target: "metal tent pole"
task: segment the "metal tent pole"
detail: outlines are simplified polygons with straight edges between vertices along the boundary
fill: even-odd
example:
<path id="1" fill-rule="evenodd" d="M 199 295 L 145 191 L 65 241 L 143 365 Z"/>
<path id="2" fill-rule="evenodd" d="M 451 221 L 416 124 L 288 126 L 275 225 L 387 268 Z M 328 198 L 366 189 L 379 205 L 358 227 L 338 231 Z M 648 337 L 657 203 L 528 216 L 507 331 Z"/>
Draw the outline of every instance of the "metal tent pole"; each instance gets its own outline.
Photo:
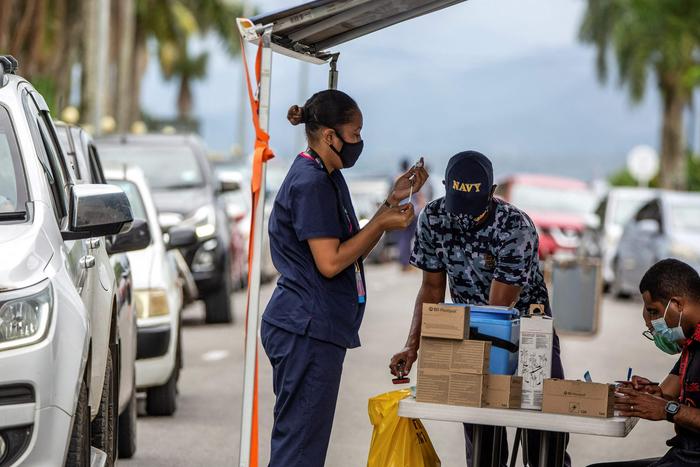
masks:
<path id="1" fill-rule="evenodd" d="M 244 381 L 240 447 L 239 467 L 257 466 L 258 459 L 251 459 L 251 444 L 253 433 L 254 413 L 253 406 L 256 401 L 255 386 L 257 359 L 261 273 L 261 255 L 263 240 L 266 183 L 266 164 L 262 163 L 262 170 L 261 187 L 254 213 L 253 254 L 248 297 L 248 316 L 246 326 Z M 262 34 L 263 46 L 259 95 L 259 115 L 260 127 L 267 133 L 269 128 L 269 119 L 271 80 L 272 51 L 271 46 L 271 27 L 267 27 Z"/>
<path id="2" fill-rule="evenodd" d="M 339 53 L 334 53 L 330 61 L 329 80 L 328 85 L 329 89 L 337 89 L 338 85 L 338 81 L 339 77 L 337 69 L 337 62 L 339 57 Z"/>

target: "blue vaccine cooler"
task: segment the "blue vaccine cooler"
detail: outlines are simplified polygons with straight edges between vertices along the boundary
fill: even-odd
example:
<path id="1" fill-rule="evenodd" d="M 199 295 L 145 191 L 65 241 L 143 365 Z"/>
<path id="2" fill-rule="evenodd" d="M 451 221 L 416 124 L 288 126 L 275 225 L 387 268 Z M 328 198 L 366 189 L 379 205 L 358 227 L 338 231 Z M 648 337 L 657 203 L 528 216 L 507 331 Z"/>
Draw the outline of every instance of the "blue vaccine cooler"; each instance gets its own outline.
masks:
<path id="1" fill-rule="evenodd" d="M 490 374 L 512 375 L 516 373 L 518 361 L 518 352 L 517 348 L 520 332 L 519 310 L 502 307 L 495 307 L 468 305 L 470 312 L 470 338 L 477 340 L 491 340 L 478 335 L 495 338 L 492 342 L 490 357 Z M 474 336 L 474 331 L 479 333 Z"/>

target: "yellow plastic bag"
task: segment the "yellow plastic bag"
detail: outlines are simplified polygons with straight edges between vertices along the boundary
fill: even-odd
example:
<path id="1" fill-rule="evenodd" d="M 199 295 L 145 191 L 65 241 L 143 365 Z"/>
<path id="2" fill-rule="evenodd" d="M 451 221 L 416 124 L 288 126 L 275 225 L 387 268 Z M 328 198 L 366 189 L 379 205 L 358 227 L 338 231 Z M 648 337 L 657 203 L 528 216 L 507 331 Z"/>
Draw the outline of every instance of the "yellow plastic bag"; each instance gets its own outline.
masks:
<path id="1" fill-rule="evenodd" d="M 411 395 L 409 390 L 399 390 L 379 395 L 369 399 L 368 409 L 370 421 L 374 427 L 368 460 L 367 467 L 439 467 L 441 463 L 421 421 L 417 419 L 402 418 L 398 416 L 399 401 Z"/>

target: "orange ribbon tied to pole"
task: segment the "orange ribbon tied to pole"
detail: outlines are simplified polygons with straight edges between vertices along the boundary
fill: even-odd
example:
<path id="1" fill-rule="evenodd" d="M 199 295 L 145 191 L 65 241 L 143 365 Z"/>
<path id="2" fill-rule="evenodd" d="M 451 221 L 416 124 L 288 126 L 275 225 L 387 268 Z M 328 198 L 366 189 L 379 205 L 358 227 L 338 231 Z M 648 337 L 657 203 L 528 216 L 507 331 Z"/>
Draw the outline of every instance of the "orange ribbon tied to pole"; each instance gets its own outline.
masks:
<path id="1" fill-rule="evenodd" d="M 259 459 L 258 435 L 258 319 L 260 284 L 260 251 L 262 243 L 262 227 L 264 223 L 264 164 L 275 156 L 269 145 L 269 133 L 262 127 L 260 114 L 262 101 L 262 109 L 265 113 L 263 121 L 267 127 L 269 119 L 269 64 L 269 32 L 267 38 L 268 45 L 264 46 L 263 37 L 260 38 L 255 65 L 256 86 L 258 93 L 258 99 L 254 94 L 248 67 L 243 39 L 241 39 L 241 56 L 255 131 L 255 140 L 251 184 L 252 206 L 248 256 L 248 288 L 246 318 L 246 348 L 241 441 L 240 466 L 257 467 Z M 263 81 L 263 52 L 266 48 L 267 64 L 266 77 Z M 263 92 L 263 86 L 267 92 Z"/>
<path id="2" fill-rule="evenodd" d="M 259 111 L 260 103 L 255 97 L 250 78 L 245 50 L 245 44 L 241 38 L 241 53 L 246 81 L 248 94 L 250 102 L 253 122 L 255 130 L 255 142 L 253 164 L 253 171 L 251 185 L 253 195 L 258 194 L 261 188 L 262 170 L 262 164 L 267 161 L 275 157 L 274 153 L 269 146 L 269 142 L 270 136 L 260 125 Z M 255 68 L 256 82 L 258 88 L 260 84 L 263 44 L 262 39 L 260 39 L 256 56 Z"/>

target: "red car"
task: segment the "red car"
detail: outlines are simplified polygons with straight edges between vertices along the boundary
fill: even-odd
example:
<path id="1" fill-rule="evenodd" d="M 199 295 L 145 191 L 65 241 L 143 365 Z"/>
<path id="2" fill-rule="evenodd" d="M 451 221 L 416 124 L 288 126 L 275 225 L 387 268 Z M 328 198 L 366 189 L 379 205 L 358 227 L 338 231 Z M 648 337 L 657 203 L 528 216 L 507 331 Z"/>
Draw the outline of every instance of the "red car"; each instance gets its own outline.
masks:
<path id="1" fill-rule="evenodd" d="M 554 254 L 572 254 L 576 252 L 584 229 L 594 210 L 596 198 L 593 192 L 585 182 L 575 179 L 548 175 L 518 174 L 507 178 L 500 183 L 496 191 L 496 195 L 526 212 L 534 222 L 539 234 L 539 254 L 542 259 Z"/>

